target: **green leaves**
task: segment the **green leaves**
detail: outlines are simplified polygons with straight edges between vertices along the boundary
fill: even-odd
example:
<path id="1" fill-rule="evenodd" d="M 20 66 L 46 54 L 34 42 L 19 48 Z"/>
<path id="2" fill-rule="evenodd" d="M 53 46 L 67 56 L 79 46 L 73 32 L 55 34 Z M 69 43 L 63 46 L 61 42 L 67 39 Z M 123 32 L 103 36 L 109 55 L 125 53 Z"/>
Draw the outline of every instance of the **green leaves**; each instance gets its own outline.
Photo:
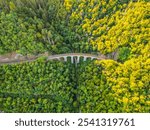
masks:
<path id="1" fill-rule="evenodd" d="M 129 61 L 124 63 L 124 65 L 120 64 L 113 66 L 118 63 L 104 60 L 100 64 L 92 61 L 82 62 L 78 64 L 78 68 L 75 69 L 72 64 L 55 61 L 45 61 L 42 59 L 34 62 L 12 65 L 6 65 L 0 66 L 0 85 L 0 109 L 6 112 L 80 112 L 78 111 L 85 112 L 149 112 L 149 104 L 150 104 L 148 95 L 149 91 L 148 68 L 149 61 L 143 62 L 143 60 L 136 62 L 141 59 L 137 59 L 133 62 Z"/>
<path id="2" fill-rule="evenodd" d="M 0 30 L 1 28 L 0 34 L 1 48 L 0 52 L 5 53 L 9 52 L 18 51 L 22 54 L 24 54 L 24 55 L 32 53 L 32 54 L 41 53 L 45 51 L 42 43 L 36 41 L 36 37 L 34 35 L 36 31 L 33 26 L 33 29 L 31 24 L 26 22 L 23 20 L 19 19 L 19 18 L 16 13 L 10 12 L 12 13 L 6 14 L 2 12 L 0 15 Z"/>
<path id="3" fill-rule="evenodd" d="M 59 53 L 63 52 L 67 50 L 68 52 L 68 48 L 64 50 L 60 51 L 59 48 L 62 47 L 63 39 L 62 37 L 56 29 L 55 24 L 60 25 L 59 21 L 63 21 L 63 18 L 65 21 L 65 10 L 63 7 L 63 3 L 59 0 L 48 0 L 44 1 L 38 0 L 29 0 L 31 1 L 25 0 L 24 1 L 20 0 L 15 1 L 13 0 L 7 0 L 9 1 L 0 0 L 3 2 L 0 2 L 0 7 L 4 7 L 0 13 L 0 31 L 1 29 L 0 36 L 0 54 L 17 51 L 24 55 L 31 54 L 35 54 L 42 53 L 46 51 L 48 51 L 52 53 Z"/>
<path id="4" fill-rule="evenodd" d="M 67 63 L 63 63 L 55 61 L 51 61 L 45 62 L 43 58 L 42 59 L 38 59 L 37 61 L 30 63 L 19 64 L 13 65 L 0 66 L 0 70 L 2 70 L 4 74 L 0 74 L 1 79 L 0 80 L 1 85 L 0 86 L 0 97 L 2 97 L 4 102 L 1 103 L 1 107 L 2 105 L 4 111 L 9 112 L 65 112 L 72 111 L 73 113 L 73 107 L 72 109 L 71 105 L 73 101 L 73 93 L 71 93 L 73 86 L 74 85 L 70 84 L 71 80 L 69 76 L 69 71 L 65 71 L 69 69 L 70 69 L 70 65 Z M 23 104 L 19 106 L 14 104 Z M 10 110 L 11 105 L 14 106 Z"/>
<path id="5" fill-rule="evenodd" d="M 129 57 L 130 55 L 130 49 L 127 47 L 123 47 L 119 49 L 118 60 L 122 62 L 126 61 Z"/>

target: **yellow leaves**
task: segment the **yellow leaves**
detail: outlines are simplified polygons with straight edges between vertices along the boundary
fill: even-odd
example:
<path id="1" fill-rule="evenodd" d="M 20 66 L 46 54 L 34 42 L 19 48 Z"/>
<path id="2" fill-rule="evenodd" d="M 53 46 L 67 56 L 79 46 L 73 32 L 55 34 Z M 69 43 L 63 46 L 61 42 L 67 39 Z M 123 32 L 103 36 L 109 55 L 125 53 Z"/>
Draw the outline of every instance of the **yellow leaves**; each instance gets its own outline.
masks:
<path id="1" fill-rule="evenodd" d="M 101 3 L 104 7 L 106 5 L 106 1 L 102 1 Z"/>
<path id="2" fill-rule="evenodd" d="M 102 13 L 106 13 L 107 10 L 104 8 L 102 11 Z"/>
<path id="3" fill-rule="evenodd" d="M 71 9 L 73 1 L 71 0 L 65 0 L 64 3 L 65 8 L 66 6 L 66 10 L 70 11 L 69 10 Z"/>
<path id="4" fill-rule="evenodd" d="M 91 12 L 94 13 L 98 12 L 99 8 L 99 5 L 98 5 L 94 7 Z"/>
<path id="5" fill-rule="evenodd" d="M 136 111 L 141 112 L 141 105 L 137 104 L 136 104 L 134 108 L 133 107 L 134 111 Z"/>
<path id="6" fill-rule="evenodd" d="M 148 58 L 149 56 L 150 58 L 150 50 L 149 52 L 150 48 L 150 43 L 148 43 L 148 44 L 144 46 L 144 47 L 141 51 L 142 55 Z M 149 41 L 150 41 L 150 40 L 149 39 Z"/>
<path id="7" fill-rule="evenodd" d="M 118 89 L 116 92 L 117 96 L 118 95 L 122 93 L 122 89 Z"/>
<path id="8" fill-rule="evenodd" d="M 82 0 L 77 2 L 77 9 L 72 11 L 71 19 L 75 19 L 76 20 L 83 18 L 81 25 L 80 25 L 83 29 L 84 33 L 91 34 L 92 32 L 93 40 L 96 42 L 93 44 L 97 44 L 98 50 L 104 53 L 110 53 L 114 51 L 119 47 L 117 46 L 131 46 L 131 52 L 134 53 L 141 53 L 146 56 L 148 53 L 149 48 L 147 47 L 145 50 L 145 44 L 143 44 L 143 39 L 146 41 L 150 41 L 149 35 L 146 27 L 149 25 L 149 19 L 145 19 L 145 15 L 146 16 L 149 9 L 147 7 L 149 6 L 148 2 L 132 2 L 128 4 L 124 4 L 123 7 L 119 7 L 124 9 L 127 5 L 128 6 L 126 10 L 120 11 L 115 9 L 114 12 L 111 17 L 107 15 L 103 18 L 99 18 L 99 16 L 103 13 L 104 13 L 109 9 L 109 5 L 114 5 L 117 3 L 114 1 L 109 1 L 107 5 L 105 0 L 100 1 L 94 0 Z M 70 8 L 73 2 L 69 2 L 73 0 L 65 0 L 66 5 Z M 141 33 L 142 37 L 138 34 Z M 101 7 L 102 11 L 99 11 Z M 89 35 L 89 38 L 91 38 L 91 35 Z M 96 39 L 104 39 L 102 40 L 98 40 Z M 132 42 L 131 39 L 135 39 Z M 146 50 L 146 55 L 145 53 Z"/>
<path id="9" fill-rule="evenodd" d="M 141 88 L 145 87 L 144 86 L 144 83 L 141 81 L 138 82 L 138 87 Z"/>
<path id="10" fill-rule="evenodd" d="M 82 27 L 82 29 L 85 30 L 89 27 L 90 27 L 89 24 L 85 23 L 87 24 L 83 24 Z"/>
<path id="11" fill-rule="evenodd" d="M 91 26 L 94 26 L 98 28 L 100 26 L 100 22 L 99 21 L 95 21 L 97 22 L 93 22 L 95 23 Z"/>
<path id="12" fill-rule="evenodd" d="M 98 35 L 100 33 L 96 30 L 95 29 L 92 33 L 92 35 Z"/>
<path id="13" fill-rule="evenodd" d="M 149 79 L 148 75 L 144 75 L 146 76 L 142 76 L 141 80 L 144 82 L 149 81 Z"/>
<path id="14" fill-rule="evenodd" d="M 128 78 L 122 77 L 117 80 L 119 80 L 118 83 L 119 86 L 125 86 L 123 85 L 128 84 L 129 80 Z"/>
<path id="15" fill-rule="evenodd" d="M 111 25 L 113 19 L 117 23 L 114 27 L 110 28 L 106 36 L 106 39 L 104 40 L 111 39 L 116 39 L 113 41 L 112 48 L 110 48 L 110 46 L 105 45 L 105 49 L 107 52 L 111 52 L 115 50 L 113 49 L 120 45 L 124 46 L 126 45 L 130 45 L 132 46 L 131 51 L 135 53 L 138 53 L 143 50 L 145 45 L 142 42 L 143 38 L 144 39 L 148 41 L 148 35 L 145 35 L 145 33 L 148 33 L 143 29 L 147 27 L 149 23 L 150 23 L 148 19 L 144 19 L 146 13 L 141 13 L 139 10 L 139 9 L 144 10 L 146 10 L 141 8 L 145 5 L 142 3 L 139 4 L 142 6 L 136 7 L 137 5 L 134 3 L 131 5 L 137 8 L 131 9 L 130 9 L 131 7 L 128 8 L 128 10 L 126 10 L 126 13 L 122 13 L 122 15 L 120 12 L 116 12 L 116 14 L 112 16 L 114 17 L 107 20 L 109 25 L 110 23 Z M 135 43 L 131 44 L 130 43 L 130 38 L 131 36 L 134 40 L 135 38 Z M 135 31 L 133 28 L 139 28 L 139 27 L 141 28 Z M 143 35 L 139 35 L 140 32 Z M 139 25 L 138 25 L 139 23 L 143 23 Z M 109 22 L 110 20 L 111 22 Z M 142 28 L 143 26 L 144 28 Z M 140 42 L 140 46 L 139 44 Z M 144 15 L 141 15 L 142 14 Z"/>
<path id="16" fill-rule="evenodd" d="M 131 101 L 132 100 L 134 102 L 135 102 L 139 101 L 139 97 L 132 97 Z"/>
<path id="17" fill-rule="evenodd" d="M 103 13 L 109 12 L 109 5 L 115 5 L 116 3 L 115 1 L 111 0 L 106 4 L 106 1 L 102 0 L 103 1 L 91 0 L 81 0 L 78 4 L 76 10 L 72 12 L 71 18 L 78 19 L 78 15 L 82 12 L 82 21 L 79 26 L 83 29 L 84 34 L 91 34 L 88 37 L 88 42 L 95 47 L 101 52 L 99 53 L 108 54 L 114 52 L 120 47 L 127 47 L 131 50 L 131 54 L 128 60 L 123 63 L 120 63 L 113 60 L 102 60 L 100 61 L 96 60 L 95 64 L 103 67 L 102 74 L 106 76 L 106 81 L 117 101 L 125 105 L 124 110 L 127 111 L 133 110 L 140 111 L 141 109 L 140 103 L 142 104 L 148 99 L 146 95 L 149 88 L 149 84 L 150 80 L 149 76 L 148 71 L 150 71 L 150 39 L 149 35 L 150 35 L 149 23 L 150 23 L 149 19 L 147 19 L 147 13 L 150 8 L 146 2 L 132 2 L 129 4 L 124 4 L 121 8 L 121 5 L 119 8 L 124 10 L 117 10 L 118 6 L 112 9 L 112 14 L 103 16 L 102 17 Z M 145 102 L 150 105 L 150 102 Z"/>
<path id="18" fill-rule="evenodd" d="M 78 8 L 82 8 L 81 9 L 85 6 L 84 3 L 80 3 L 78 7 Z"/>
<path id="19" fill-rule="evenodd" d="M 103 73 L 106 77 L 107 81 L 111 87 L 114 95 L 116 99 L 119 102 L 124 104 L 125 105 L 123 109 L 126 111 L 130 105 L 128 104 L 133 104 L 130 106 L 135 106 L 133 109 L 136 111 L 142 111 L 140 104 L 141 103 L 145 103 L 145 100 L 147 100 L 148 97 L 144 94 L 140 92 L 142 92 L 146 91 L 146 86 L 150 85 L 148 83 L 150 80 L 148 77 L 148 75 L 146 69 L 143 67 L 149 64 L 150 64 L 150 60 L 143 60 L 142 57 L 140 57 L 138 58 L 129 60 L 123 64 L 117 64 L 113 61 L 109 60 L 98 61 L 97 60 L 98 64 L 102 65 L 104 69 L 103 72 Z M 148 101 L 146 102 L 149 106 L 150 104 L 150 102 Z"/>
<path id="20" fill-rule="evenodd" d="M 88 12 L 91 12 L 93 10 L 90 8 L 89 7 Z"/>
<path id="21" fill-rule="evenodd" d="M 150 101 L 146 101 L 146 104 L 149 105 L 150 105 Z"/>
<path id="22" fill-rule="evenodd" d="M 75 13 L 77 12 L 73 12 L 70 17 L 71 19 L 78 20 L 81 16 L 82 15 Z"/>
<path id="23" fill-rule="evenodd" d="M 110 41 L 107 41 L 106 40 L 105 45 L 107 48 L 108 52 L 112 52 L 112 48 L 111 43 Z"/>
<path id="24" fill-rule="evenodd" d="M 82 21 L 86 23 L 91 23 L 90 19 L 86 18 Z"/>
<path id="25" fill-rule="evenodd" d="M 72 18 L 75 18 L 77 14 L 75 13 L 77 12 L 73 12 L 71 15 Z"/>
<path id="26" fill-rule="evenodd" d="M 111 70 L 111 68 L 114 68 L 119 65 L 118 64 L 116 61 L 112 60 L 102 60 L 104 61 L 100 61 L 100 62 L 105 69 L 107 70 Z"/>
<path id="27" fill-rule="evenodd" d="M 129 98 L 123 97 L 122 102 L 126 104 L 127 104 L 129 100 L 127 99 Z"/>
<path id="28" fill-rule="evenodd" d="M 85 23 L 81 25 L 82 28 L 85 33 L 91 33 L 91 21 L 90 20 L 86 18 L 87 19 L 84 19 L 83 23 Z"/>
<path id="29" fill-rule="evenodd" d="M 10 2 L 9 5 L 10 10 L 14 10 L 16 7 L 14 3 L 12 2 Z"/>
<path id="30" fill-rule="evenodd" d="M 103 47 L 103 43 L 102 42 L 98 42 L 98 50 L 101 50 Z"/>
<path id="31" fill-rule="evenodd" d="M 140 100 L 144 100 L 145 98 L 145 96 L 141 95 L 140 98 Z"/>
<path id="32" fill-rule="evenodd" d="M 97 65 L 99 65 L 99 61 L 97 60 L 96 60 L 93 62 Z"/>

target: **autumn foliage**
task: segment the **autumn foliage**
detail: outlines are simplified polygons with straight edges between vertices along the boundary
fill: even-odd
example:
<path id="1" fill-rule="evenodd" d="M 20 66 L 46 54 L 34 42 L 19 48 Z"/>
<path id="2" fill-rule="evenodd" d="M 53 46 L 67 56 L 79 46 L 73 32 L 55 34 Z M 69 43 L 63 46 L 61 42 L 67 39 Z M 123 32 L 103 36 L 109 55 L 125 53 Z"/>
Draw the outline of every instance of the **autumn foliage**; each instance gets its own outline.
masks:
<path id="1" fill-rule="evenodd" d="M 109 59 L 89 61 L 91 60 L 83 61 L 82 58 L 77 66 L 70 63 L 71 62 L 65 63 L 61 61 L 37 61 L 29 63 L 24 63 L 12 65 L 0 65 L 0 110 L 8 112 L 150 112 L 150 2 L 146 0 L 0 0 L 0 53 L 1 55 L 13 52 L 19 53 L 23 55 L 35 55 L 46 52 L 50 54 L 73 53 L 90 53 L 98 55 L 105 55 Z"/>

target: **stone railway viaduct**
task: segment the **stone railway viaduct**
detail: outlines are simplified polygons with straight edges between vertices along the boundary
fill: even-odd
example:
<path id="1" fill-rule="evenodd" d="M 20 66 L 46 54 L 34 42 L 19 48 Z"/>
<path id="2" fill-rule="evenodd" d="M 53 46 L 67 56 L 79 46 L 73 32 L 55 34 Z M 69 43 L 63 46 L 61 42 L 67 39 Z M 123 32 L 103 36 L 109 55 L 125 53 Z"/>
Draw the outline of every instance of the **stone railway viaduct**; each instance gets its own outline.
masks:
<path id="1" fill-rule="evenodd" d="M 98 55 L 100 56 L 91 54 L 83 53 L 68 53 L 64 54 L 61 54 L 46 56 L 47 58 L 47 60 L 64 60 L 66 63 L 69 57 L 71 58 L 71 63 L 74 63 L 74 60 L 77 64 L 78 63 L 80 62 L 80 58 L 83 58 L 83 61 L 86 61 L 89 57 L 91 60 L 96 59 L 98 60 L 107 59 L 107 57 L 103 55 Z M 25 59 L 25 57 L 20 55 L 16 55 L 13 59 L 9 59 L 9 58 L 2 59 L 0 60 L 0 64 L 14 64 L 22 62 L 29 62 L 34 61 L 41 56 L 35 58 L 31 58 Z"/>

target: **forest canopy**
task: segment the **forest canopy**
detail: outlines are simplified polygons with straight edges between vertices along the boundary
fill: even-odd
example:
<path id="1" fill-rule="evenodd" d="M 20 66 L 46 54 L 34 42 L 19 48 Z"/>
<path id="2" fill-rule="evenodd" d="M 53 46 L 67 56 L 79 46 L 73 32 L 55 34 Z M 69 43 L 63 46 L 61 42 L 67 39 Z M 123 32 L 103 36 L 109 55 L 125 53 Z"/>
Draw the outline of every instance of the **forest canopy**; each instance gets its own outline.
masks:
<path id="1" fill-rule="evenodd" d="M 79 60 L 80 62 L 77 66 L 70 63 L 72 62 L 65 63 L 62 61 L 37 61 L 29 63 L 23 63 L 12 65 L 0 65 L 0 110 L 3 110 L 7 112 L 150 112 L 150 38 L 150 4 L 149 0 L 0 0 L 0 55 L 16 52 L 25 56 L 29 54 L 34 55 L 42 54 L 46 52 L 50 55 L 68 53 L 88 53 L 98 55 L 105 55 L 108 59 L 88 61 Z M 25 108 L 18 109 L 14 106 L 20 107 L 18 103 L 24 104 Z M 36 95 L 42 95 L 43 99 L 40 98 Z M 28 99 L 26 94 L 30 95 Z M 48 97 L 52 95 L 52 99 Z M 23 92 L 24 95 L 20 96 Z"/>

